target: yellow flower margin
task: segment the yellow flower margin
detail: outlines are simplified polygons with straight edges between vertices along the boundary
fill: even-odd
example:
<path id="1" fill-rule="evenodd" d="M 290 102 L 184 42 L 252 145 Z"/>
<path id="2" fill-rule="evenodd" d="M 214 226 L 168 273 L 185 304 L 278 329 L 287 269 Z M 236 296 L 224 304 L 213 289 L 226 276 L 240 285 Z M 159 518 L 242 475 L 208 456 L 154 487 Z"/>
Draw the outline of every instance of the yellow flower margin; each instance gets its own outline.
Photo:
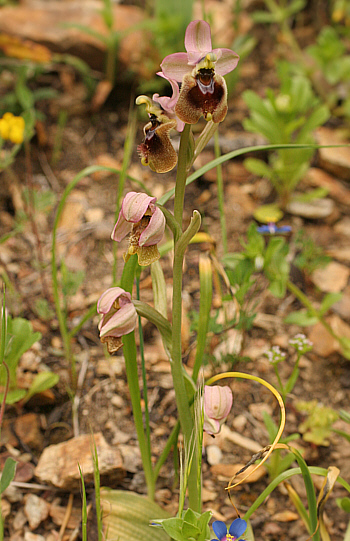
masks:
<path id="1" fill-rule="evenodd" d="M 4 140 L 9 140 L 15 144 L 22 144 L 24 136 L 25 123 L 24 119 L 20 116 L 15 116 L 11 113 L 7 111 L 0 120 L 0 137 Z"/>

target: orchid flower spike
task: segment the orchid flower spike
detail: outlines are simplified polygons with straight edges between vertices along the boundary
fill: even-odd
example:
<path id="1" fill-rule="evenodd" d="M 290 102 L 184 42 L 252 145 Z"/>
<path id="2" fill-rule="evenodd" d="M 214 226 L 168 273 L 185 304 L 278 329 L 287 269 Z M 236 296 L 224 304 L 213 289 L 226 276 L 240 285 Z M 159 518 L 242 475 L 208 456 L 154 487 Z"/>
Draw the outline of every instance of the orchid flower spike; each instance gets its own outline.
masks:
<path id="1" fill-rule="evenodd" d="M 160 255 L 157 244 L 162 239 L 165 228 L 165 218 L 161 210 L 155 205 L 156 199 L 143 193 L 129 192 L 125 197 L 123 201 L 117 222 L 113 230 L 111 238 L 119 243 L 130 231 L 128 250 L 124 256 L 125 261 L 129 260 L 130 255 L 137 254 L 139 265 L 146 266 L 159 259 Z"/>
<path id="2" fill-rule="evenodd" d="M 204 419 L 203 430 L 209 434 L 212 435 L 219 433 L 221 426 L 225 421 L 231 409 L 233 400 L 231 389 L 227 386 L 204 386 Z"/>
<path id="3" fill-rule="evenodd" d="M 236 68 L 240 57 L 231 50 L 226 48 L 212 49 L 210 25 L 203 20 L 195 20 L 188 25 L 185 36 L 185 46 L 187 53 L 177 53 L 166 56 L 161 65 L 162 71 L 165 77 L 182 83 L 180 94 L 175 109 L 176 115 L 184 122 L 190 124 L 196 124 L 202 114 L 207 121 L 211 120 L 216 123 L 223 121 L 227 112 L 227 87 L 223 76 Z"/>
<path id="4" fill-rule="evenodd" d="M 103 314 L 99 326 L 100 336 L 101 342 L 107 344 L 108 352 L 112 354 L 119 350 L 122 346 L 121 336 L 128 334 L 134 330 L 137 324 L 137 312 L 131 300 L 131 294 L 118 287 L 112 287 L 104 292 L 98 301 L 97 306 L 97 312 Z"/>
<path id="5" fill-rule="evenodd" d="M 160 103 L 151 99 L 147 96 L 142 95 L 137 97 L 136 101 L 136 105 L 145 104 L 150 120 L 143 129 L 145 138 L 143 143 L 137 147 L 143 165 L 149 165 L 152 170 L 158 173 L 165 173 L 170 171 L 177 165 L 177 154 L 170 141 L 169 132 L 178 125 L 176 119 L 168 117 Z M 162 100 L 156 94 L 156 99 Z"/>
<path id="6" fill-rule="evenodd" d="M 247 522 L 240 518 L 238 518 L 233 521 L 228 531 L 224 522 L 220 521 L 214 521 L 212 525 L 214 532 L 219 540 L 220 541 L 234 541 L 238 539 L 243 535 L 246 530 L 247 526 Z M 211 541 L 217 541 L 216 539 Z"/>

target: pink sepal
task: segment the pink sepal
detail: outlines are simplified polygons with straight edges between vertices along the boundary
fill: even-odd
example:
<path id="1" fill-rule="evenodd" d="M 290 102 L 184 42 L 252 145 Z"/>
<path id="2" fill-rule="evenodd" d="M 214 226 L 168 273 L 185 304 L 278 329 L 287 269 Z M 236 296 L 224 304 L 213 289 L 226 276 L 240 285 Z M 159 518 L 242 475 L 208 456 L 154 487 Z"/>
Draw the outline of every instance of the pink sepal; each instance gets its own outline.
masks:
<path id="1" fill-rule="evenodd" d="M 141 234 L 139 240 L 139 246 L 147 246 L 156 245 L 162 238 L 164 234 L 165 227 L 166 221 L 163 212 L 156 206 L 153 214 L 148 225 L 145 229 Z"/>

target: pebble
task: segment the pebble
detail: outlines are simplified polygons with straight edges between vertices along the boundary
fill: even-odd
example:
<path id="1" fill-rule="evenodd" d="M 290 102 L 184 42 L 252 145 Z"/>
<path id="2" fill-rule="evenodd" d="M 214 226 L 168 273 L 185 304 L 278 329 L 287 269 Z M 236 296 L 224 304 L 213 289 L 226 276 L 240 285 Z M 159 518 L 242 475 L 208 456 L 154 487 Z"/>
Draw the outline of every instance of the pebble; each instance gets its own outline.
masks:
<path id="1" fill-rule="evenodd" d="M 25 498 L 24 512 L 28 520 L 30 528 L 34 530 L 48 517 L 49 513 L 50 506 L 45 501 L 34 494 L 28 494 Z"/>
<path id="2" fill-rule="evenodd" d="M 208 445 L 206 448 L 207 459 L 208 463 L 212 466 L 220 463 L 222 459 L 222 452 L 220 448 L 216 445 Z"/>
<path id="3" fill-rule="evenodd" d="M 314 271 L 311 278 L 313 282 L 321 291 L 326 292 L 330 292 L 334 293 L 339 292 L 343 290 L 347 284 L 350 274 L 350 269 L 346 266 L 335 261 L 331 261 L 327 266 L 323 268 L 319 268 Z"/>
<path id="4" fill-rule="evenodd" d="M 35 470 L 35 474 L 40 483 L 53 485 L 59 488 L 68 490 L 79 489 L 81 480 L 78 464 L 79 463 L 86 482 L 93 481 L 93 466 L 91 446 L 93 442 L 90 434 L 82 435 L 59 444 L 46 447 L 41 455 L 37 466 Z M 100 475 L 108 477 L 110 482 L 120 481 L 124 477 L 125 473 L 121 455 L 119 450 L 108 445 L 101 433 L 95 433 L 94 440 L 98 454 Z"/>
<path id="5" fill-rule="evenodd" d="M 337 148 L 321 148 L 318 150 L 319 154 L 319 160 L 320 166 L 337 177 L 346 180 L 350 180 L 350 154 L 349 141 L 336 131 L 325 127 L 321 127 L 316 130 L 316 136 L 317 142 L 321 145 L 345 145 Z"/>
<path id="6" fill-rule="evenodd" d="M 311 201 L 307 202 L 299 201 L 291 201 L 286 207 L 288 212 L 294 215 L 302 217 L 308 219 L 323 219 L 329 217 L 333 212 L 335 208 L 335 204 L 334 201 L 328 198 L 322 199 L 315 199 Z"/>

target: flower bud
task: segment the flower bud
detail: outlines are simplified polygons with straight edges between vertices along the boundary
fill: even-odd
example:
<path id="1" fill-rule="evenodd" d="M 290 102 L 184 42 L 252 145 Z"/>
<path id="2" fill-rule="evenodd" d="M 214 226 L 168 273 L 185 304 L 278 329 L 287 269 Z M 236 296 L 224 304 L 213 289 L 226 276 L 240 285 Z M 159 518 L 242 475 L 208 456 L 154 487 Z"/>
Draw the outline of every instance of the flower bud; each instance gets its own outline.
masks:
<path id="1" fill-rule="evenodd" d="M 203 429 L 210 435 L 219 433 L 221 426 L 225 421 L 232 407 L 233 398 L 231 389 L 227 386 L 204 386 L 204 422 Z"/>
<path id="2" fill-rule="evenodd" d="M 110 354 L 116 353 L 122 346 L 121 336 L 128 334 L 134 330 L 137 324 L 137 312 L 131 300 L 131 294 L 118 287 L 112 287 L 105 291 L 100 298 L 97 304 L 97 312 L 103 315 L 98 327 L 100 332 L 100 338 L 102 343 L 107 343 L 107 347 Z"/>
<path id="3" fill-rule="evenodd" d="M 163 213 L 155 204 L 156 198 L 147 195 L 143 193 L 129 192 L 124 198 L 117 222 L 112 233 L 112 239 L 119 242 L 130 232 L 129 243 L 129 248 L 124 257 L 127 261 L 131 254 L 138 254 L 138 261 L 141 266 L 146 266 L 159 259 L 160 255 L 157 246 L 158 242 L 162 239 L 165 228 L 165 219 Z"/>

